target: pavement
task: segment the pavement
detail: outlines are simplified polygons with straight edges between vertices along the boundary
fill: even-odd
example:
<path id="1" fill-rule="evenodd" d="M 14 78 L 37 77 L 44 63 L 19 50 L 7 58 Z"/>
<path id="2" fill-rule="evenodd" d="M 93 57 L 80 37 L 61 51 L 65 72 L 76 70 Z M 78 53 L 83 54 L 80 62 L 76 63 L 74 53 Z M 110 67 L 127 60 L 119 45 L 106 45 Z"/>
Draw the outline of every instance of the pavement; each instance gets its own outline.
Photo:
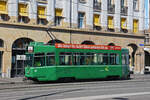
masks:
<path id="1" fill-rule="evenodd" d="M 10 78 L 1 78 L 0 76 L 0 85 L 5 84 L 10 84 L 23 83 L 24 81 L 23 82 L 23 77 Z"/>
<path id="2" fill-rule="evenodd" d="M 1 78 L 0 76 L 0 85 L 5 84 L 14 84 L 21 83 L 19 84 L 24 83 L 23 78 L 23 77 L 9 78 Z M 143 81 L 146 80 L 150 80 L 150 74 L 131 74 L 131 81 L 133 79 L 134 80 L 138 80 L 142 79 Z"/>

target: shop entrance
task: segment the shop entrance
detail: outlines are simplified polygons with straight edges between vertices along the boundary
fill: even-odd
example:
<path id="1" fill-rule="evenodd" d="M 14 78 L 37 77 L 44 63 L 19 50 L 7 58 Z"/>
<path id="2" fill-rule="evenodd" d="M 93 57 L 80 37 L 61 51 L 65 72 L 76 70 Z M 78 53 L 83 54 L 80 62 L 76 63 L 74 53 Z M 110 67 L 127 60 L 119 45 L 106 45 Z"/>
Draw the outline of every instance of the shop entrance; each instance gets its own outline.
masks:
<path id="1" fill-rule="evenodd" d="M 24 72 L 25 58 L 25 54 L 27 45 L 31 42 L 32 42 L 32 40 L 27 38 L 21 38 L 17 40 L 13 43 L 12 48 L 12 66 L 11 73 L 11 77 L 20 77 L 24 76 Z"/>

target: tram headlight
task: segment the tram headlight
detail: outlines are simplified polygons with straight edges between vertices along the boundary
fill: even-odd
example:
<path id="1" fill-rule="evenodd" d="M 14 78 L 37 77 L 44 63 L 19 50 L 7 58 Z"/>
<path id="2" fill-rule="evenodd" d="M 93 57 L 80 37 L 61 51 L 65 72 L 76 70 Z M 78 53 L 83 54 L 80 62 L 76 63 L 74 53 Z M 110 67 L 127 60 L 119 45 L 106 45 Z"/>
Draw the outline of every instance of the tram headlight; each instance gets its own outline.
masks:
<path id="1" fill-rule="evenodd" d="M 36 68 L 34 71 L 35 72 L 37 72 Z"/>

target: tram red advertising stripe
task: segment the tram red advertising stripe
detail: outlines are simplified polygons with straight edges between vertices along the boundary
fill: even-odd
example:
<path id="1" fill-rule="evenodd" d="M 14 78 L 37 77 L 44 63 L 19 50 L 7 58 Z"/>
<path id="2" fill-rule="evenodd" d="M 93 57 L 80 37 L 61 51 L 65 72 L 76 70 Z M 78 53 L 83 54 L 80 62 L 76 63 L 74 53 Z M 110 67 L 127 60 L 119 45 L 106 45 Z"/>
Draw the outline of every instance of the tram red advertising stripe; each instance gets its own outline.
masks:
<path id="1" fill-rule="evenodd" d="M 121 47 L 119 46 L 113 46 L 99 45 L 88 45 L 74 44 L 66 44 L 56 43 L 55 46 L 57 48 L 64 48 L 68 49 L 66 48 L 71 49 L 91 49 L 104 50 L 121 50 Z"/>

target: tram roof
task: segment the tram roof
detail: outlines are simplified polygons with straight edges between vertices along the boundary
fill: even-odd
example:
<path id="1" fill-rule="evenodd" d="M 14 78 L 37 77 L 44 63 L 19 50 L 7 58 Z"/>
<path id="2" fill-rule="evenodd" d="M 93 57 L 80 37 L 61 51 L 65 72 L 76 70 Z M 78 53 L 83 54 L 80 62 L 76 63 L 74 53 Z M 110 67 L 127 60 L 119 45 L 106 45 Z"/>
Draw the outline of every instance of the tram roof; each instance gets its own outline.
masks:
<path id="1" fill-rule="evenodd" d="M 34 53 L 37 52 L 53 52 L 57 49 L 62 49 L 71 50 L 71 49 L 75 50 L 79 51 L 77 50 L 82 50 L 87 51 L 92 50 L 96 51 L 95 50 L 97 51 L 98 50 L 106 50 L 121 51 L 128 52 L 128 49 L 121 48 L 120 46 L 114 46 L 100 45 L 89 45 L 75 44 L 68 44 L 56 43 L 55 45 L 51 45 L 45 44 L 42 42 L 31 42 L 28 47 L 28 53 L 29 51 L 29 47 L 33 47 L 34 49 Z"/>

